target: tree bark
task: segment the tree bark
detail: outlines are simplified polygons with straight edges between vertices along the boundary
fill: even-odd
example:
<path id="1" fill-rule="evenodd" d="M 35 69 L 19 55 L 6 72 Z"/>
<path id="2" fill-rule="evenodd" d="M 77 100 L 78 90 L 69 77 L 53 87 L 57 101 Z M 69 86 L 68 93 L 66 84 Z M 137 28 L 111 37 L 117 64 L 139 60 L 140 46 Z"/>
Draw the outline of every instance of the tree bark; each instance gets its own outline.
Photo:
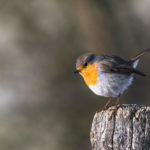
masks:
<path id="1" fill-rule="evenodd" d="M 146 106 L 130 105 L 123 105 L 118 108 L 116 114 L 113 114 L 113 112 L 114 106 L 113 106 L 108 109 L 104 111 L 97 112 L 94 117 L 90 134 L 92 146 L 92 150 L 150 150 L 150 107 Z"/>

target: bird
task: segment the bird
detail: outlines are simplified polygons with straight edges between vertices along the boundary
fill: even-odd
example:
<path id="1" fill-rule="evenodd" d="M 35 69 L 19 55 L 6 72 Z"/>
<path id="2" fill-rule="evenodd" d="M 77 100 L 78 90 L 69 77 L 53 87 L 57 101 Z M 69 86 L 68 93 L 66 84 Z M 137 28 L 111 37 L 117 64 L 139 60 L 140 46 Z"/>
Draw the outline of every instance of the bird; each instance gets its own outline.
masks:
<path id="1" fill-rule="evenodd" d="M 91 91 L 93 91 L 96 95 L 105 97 L 109 98 L 103 109 L 106 110 L 109 106 L 109 105 L 113 98 L 116 98 L 115 108 L 114 111 L 117 111 L 120 98 L 120 97 L 128 88 L 133 82 L 134 78 L 134 74 L 138 75 L 143 77 L 146 76 L 144 73 L 137 69 L 136 68 L 138 64 L 141 57 L 148 52 L 150 52 L 150 49 L 145 49 L 133 57 L 128 60 L 127 60 L 115 55 L 105 54 L 98 54 L 89 52 L 81 55 L 77 58 L 76 63 L 76 69 L 74 73 L 79 74 L 83 77 L 84 81 Z"/>

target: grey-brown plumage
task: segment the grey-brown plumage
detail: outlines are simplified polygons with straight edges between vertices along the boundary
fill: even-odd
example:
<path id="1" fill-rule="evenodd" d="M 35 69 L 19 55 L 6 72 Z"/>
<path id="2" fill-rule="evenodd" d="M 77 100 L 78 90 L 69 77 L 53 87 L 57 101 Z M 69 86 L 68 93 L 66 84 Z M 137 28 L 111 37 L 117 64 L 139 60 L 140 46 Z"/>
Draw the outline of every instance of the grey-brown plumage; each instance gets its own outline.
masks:
<path id="1" fill-rule="evenodd" d="M 143 76 L 145 76 L 145 74 L 138 70 L 133 67 L 134 62 L 137 60 L 147 52 L 149 52 L 150 50 L 150 49 L 146 49 L 137 55 L 133 57 L 128 61 L 118 56 L 112 55 L 102 54 L 96 55 L 98 54 L 87 53 L 80 56 L 78 58 L 76 62 L 76 68 L 80 66 L 82 64 L 94 63 L 94 62 L 99 61 L 99 66 L 101 70 L 102 71 L 108 73 L 112 73 L 129 74 L 133 74 L 131 73 L 137 74 Z"/>
<path id="2" fill-rule="evenodd" d="M 80 73 L 83 77 L 85 79 L 84 75 L 87 75 L 91 77 L 95 77 L 95 72 L 90 71 L 85 73 L 84 69 L 87 70 L 86 68 L 90 65 L 94 64 L 96 66 L 95 69 L 97 72 L 96 84 L 89 84 L 88 87 L 97 95 L 108 97 L 110 98 L 104 108 L 106 109 L 112 98 L 113 98 L 117 97 L 116 108 L 117 111 L 117 103 L 118 105 L 120 95 L 124 93 L 124 92 L 132 83 L 134 78 L 133 74 L 136 74 L 141 76 L 145 76 L 145 74 L 138 70 L 136 67 L 139 61 L 140 57 L 147 53 L 148 52 L 150 52 L 150 49 L 146 49 L 137 55 L 133 57 L 129 60 L 126 60 L 118 56 L 113 55 L 101 54 L 97 54 L 87 53 L 80 56 L 78 58 L 76 62 L 76 73 L 80 72 Z M 84 72 L 84 74 L 81 73 Z"/>
<path id="3" fill-rule="evenodd" d="M 130 61 L 127 61 L 117 56 L 109 55 L 105 56 L 107 55 L 102 55 L 103 57 L 101 61 L 100 60 L 99 64 L 101 71 L 108 73 L 113 73 L 126 74 L 130 74 L 134 73 L 142 76 L 145 76 L 145 74 L 138 70 L 133 67 L 133 65 L 136 60 L 131 63 Z"/>

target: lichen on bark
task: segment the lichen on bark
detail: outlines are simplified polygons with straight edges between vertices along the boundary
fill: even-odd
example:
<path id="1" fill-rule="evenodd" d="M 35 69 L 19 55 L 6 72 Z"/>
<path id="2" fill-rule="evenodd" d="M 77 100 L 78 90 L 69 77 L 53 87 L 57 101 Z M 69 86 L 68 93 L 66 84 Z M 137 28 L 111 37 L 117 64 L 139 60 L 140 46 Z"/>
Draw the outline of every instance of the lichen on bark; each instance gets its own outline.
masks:
<path id="1" fill-rule="evenodd" d="M 92 149 L 95 150 L 150 150 L 150 107 L 148 106 L 139 106 L 135 104 L 131 104 L 133 105 L 124 105 L 120 106 L 116 113 L 112 115 L 114 107 L 114 106 L 111 107 L 104 111 L 97 112 L 94 117 L 92 124 L 91 131 L 91 139 Z"/>

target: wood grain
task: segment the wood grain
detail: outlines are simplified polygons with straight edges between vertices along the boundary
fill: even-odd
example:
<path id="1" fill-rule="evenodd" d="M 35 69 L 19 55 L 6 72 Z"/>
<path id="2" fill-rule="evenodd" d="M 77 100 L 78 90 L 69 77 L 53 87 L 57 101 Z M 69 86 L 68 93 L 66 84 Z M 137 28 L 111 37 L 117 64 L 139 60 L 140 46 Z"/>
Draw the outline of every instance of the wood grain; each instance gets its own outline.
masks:
<path id="1" fill-rule="evenodd" d="M 135 104 L 133 105 L 124 105 L 120 106 L 116 114 L 112 114 L 114 108 L 113 106 L 108 109 L 104 111 L 97 112 L 95 115 L 93 120 L 90 134 L 92 146 L 92 150 L 150 150 L 150 107 L 148 106 L 139 106 Z"/>

